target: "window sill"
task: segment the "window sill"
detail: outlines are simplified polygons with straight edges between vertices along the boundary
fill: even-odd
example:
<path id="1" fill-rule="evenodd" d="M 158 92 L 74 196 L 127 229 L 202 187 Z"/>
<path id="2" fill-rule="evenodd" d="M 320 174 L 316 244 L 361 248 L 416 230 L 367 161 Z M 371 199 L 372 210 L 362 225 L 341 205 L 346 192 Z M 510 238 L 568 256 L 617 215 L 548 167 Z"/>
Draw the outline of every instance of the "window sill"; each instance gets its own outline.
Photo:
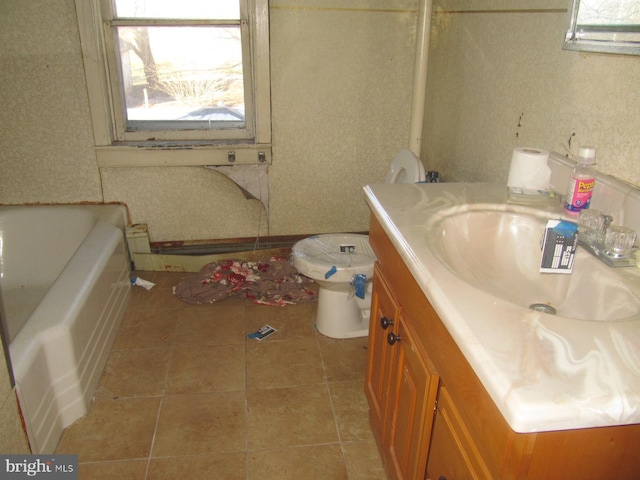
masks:
<path id="1" fill-rule="evenodd" d="M 142 167 L 165 166 L 186 166 L 252 164 L 271 164 L 271 144 L 265 144 L 251 145 L 247 144 L 205 145 L 173 143 L 147 145 L 143 144 L 127 144 L 99 147 L 95 148 L 98 167 Z"/>

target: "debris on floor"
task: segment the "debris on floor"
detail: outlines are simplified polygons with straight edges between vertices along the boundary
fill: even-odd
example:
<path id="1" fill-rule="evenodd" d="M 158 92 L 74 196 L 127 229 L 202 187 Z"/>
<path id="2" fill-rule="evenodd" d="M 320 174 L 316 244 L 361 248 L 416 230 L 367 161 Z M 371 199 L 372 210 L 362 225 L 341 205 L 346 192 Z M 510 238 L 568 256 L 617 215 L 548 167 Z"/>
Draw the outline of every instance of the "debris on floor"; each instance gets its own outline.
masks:
<path id="1" fill-rule="evenodd" d="M 257 339 L 258 341 L 262 341 L 270 335 L 276 332 L 277 330 L 269 325 L 265 325 L 255 332 L 247 334 L 247 337 L 253 339 Z"/>
<path id="2" fill-rule="evenodd" d="M 145 288 L 147 290 L 149 290 L 155 286 L 155 284 L 154 283 L 147 280 L 142 279 L 136 276 L 131 278 L 131 284 Z"/>
<path id="3" fill-rule="evenodd" d="M 255 262 L 231 260 L 210 263 L 204 266 L 196 276 L 184 280 L 173 287 L 173 293 L 184 302 L 192 304 L 199 304 L 210 303 L 232 296 L 240 296 L 252 299 L 254 303 L 279 306 L 317 301 L 317 292 L 309 289 L 308 285 L 314 281 L 300 274 L 286 259 L 278 257 L 271 257 L 270 259 Z"/>

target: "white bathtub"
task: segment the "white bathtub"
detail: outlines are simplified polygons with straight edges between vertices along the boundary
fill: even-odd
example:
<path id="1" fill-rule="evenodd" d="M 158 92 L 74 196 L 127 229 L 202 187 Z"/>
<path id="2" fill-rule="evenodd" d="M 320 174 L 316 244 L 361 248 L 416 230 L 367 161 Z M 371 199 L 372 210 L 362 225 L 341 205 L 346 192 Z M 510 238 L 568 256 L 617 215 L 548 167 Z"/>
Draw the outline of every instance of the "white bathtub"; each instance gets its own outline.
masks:
<path id="1" fill-rule="evenodd" d="M 86 413 L 99 379 L 130 296 L 129 263 L 124 240 L 124 229 L 127 222 L 126 208 L 118 205 L 96 206 L 14 206 L 0 207 L 0 292 L 4 309 L 3 318 L 9 337 L 9 350 L 19 401 L 33 453 L 53 453 L 64 429 Z"/>

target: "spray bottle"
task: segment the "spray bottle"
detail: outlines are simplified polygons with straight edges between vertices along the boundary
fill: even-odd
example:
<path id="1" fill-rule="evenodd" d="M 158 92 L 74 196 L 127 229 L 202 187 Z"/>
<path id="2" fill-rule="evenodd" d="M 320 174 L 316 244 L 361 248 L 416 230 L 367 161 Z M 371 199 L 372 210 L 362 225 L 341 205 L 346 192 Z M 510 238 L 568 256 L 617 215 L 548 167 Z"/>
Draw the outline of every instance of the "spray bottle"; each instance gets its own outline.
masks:
<path id="1" fill-rule="evenodd" d="M 566 212 L 572 215 L 577 215 L 580 211 L 589 207 L 593 190 L 595 183 L 595 173 L 591 166 L 595 164 L 595 148 L 583 146 L 579 148 L 576 166 L 571 173 L 564 202 L 564 207 Z"/>

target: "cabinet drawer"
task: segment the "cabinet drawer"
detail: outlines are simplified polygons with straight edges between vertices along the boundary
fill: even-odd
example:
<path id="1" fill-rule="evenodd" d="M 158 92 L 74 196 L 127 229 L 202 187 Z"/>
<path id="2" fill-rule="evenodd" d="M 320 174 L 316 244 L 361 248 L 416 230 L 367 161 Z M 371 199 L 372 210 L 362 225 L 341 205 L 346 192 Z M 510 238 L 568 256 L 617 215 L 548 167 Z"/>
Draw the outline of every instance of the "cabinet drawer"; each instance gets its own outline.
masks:
<path id="1" fill-rule="evenodd" d="M 427 479 L 434 480 L 465 480 L 469 479 L 476 480 L 483 480 L 492 478 L 470 434 L 464 424 L 451 398 L 446 386 L 442 386 L 439 391 L 437 409 L 432 438 L 432 442 L 427 465 Z"/>

